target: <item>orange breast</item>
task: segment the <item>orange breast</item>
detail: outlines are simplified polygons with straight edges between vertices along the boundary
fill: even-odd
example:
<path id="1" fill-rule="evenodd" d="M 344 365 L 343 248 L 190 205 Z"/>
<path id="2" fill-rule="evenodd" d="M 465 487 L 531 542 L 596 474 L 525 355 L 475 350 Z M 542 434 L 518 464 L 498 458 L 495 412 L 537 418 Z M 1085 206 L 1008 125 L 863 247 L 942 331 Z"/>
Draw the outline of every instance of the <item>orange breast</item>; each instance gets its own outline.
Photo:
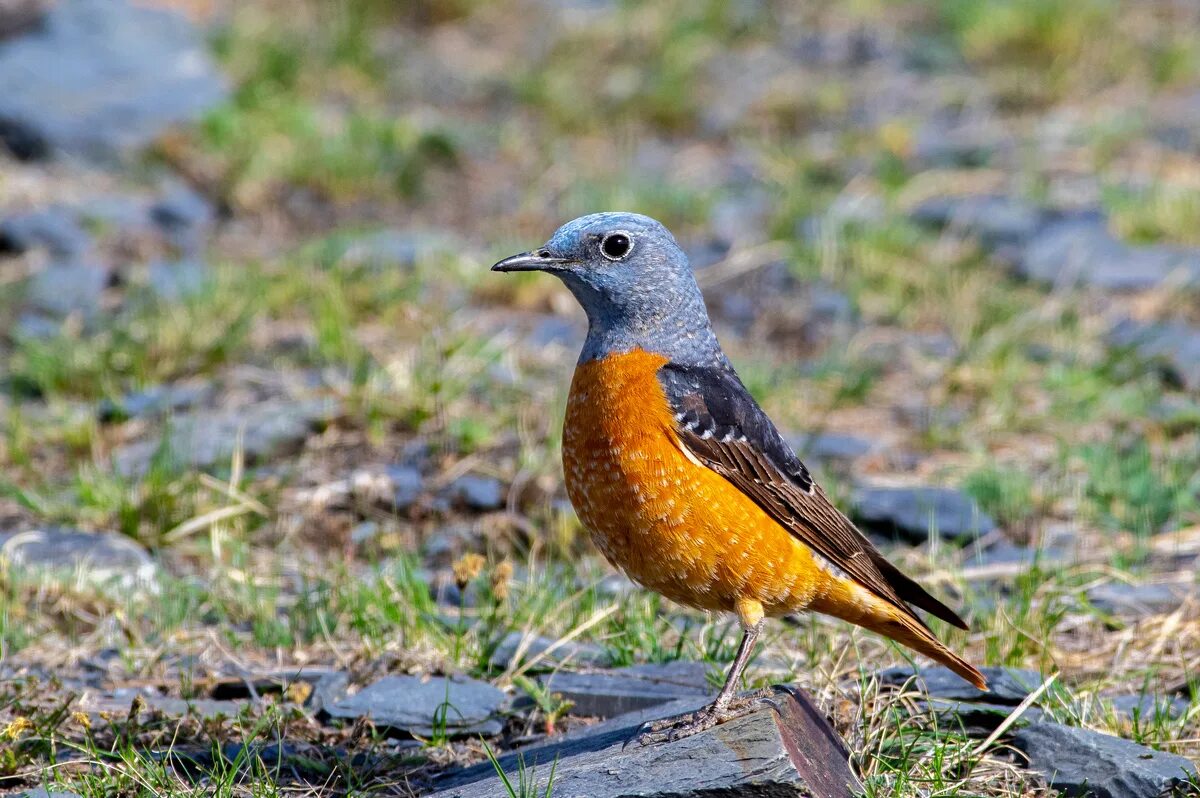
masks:
<path id="1" fill-rule="evenodd" d="M 579 365 L 572 382 L 564 426 L 563 459 L 567 492 L 582 522 L 606 557 L 635 581 L 678 602 L 703 609 L 732 611 L 739 600 L 761 601 L 767 613 L 776 615 L 805 608 L 829 581 L 806 548 L 725 479 L 685 454 L 675 435 L 672 413 L 656 375 L 666 359 L 638 350 Z"/>

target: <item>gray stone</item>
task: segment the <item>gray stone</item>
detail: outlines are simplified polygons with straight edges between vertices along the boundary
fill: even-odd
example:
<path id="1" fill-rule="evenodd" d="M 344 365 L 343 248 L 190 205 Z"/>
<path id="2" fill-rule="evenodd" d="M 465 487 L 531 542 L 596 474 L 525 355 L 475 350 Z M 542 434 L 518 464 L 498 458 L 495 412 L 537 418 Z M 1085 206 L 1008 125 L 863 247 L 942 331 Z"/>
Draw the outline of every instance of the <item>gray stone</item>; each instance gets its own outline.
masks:
<path id="1" fill-rule="evenodd" d="M 908 666 L 896 666 L 879 672 L 880 683 L 884 685 L 899 687 L 909 684 L 929 697 L 956 702 L 970 702 L 1000 705 L 1017 705 L 1042 684 L 1043 679 L 1036 671 L 999 667 L 986 667 L 980 668 L 988 682 L 988 691 L 980 690 L 967 682 L 944 666 L 930 666 L 916 670 Z"/>
<path id="2" fill-rule="evenodd" d="M 157 298 L 167 301 L 178 301 L 200 293 L 209 285 L 212 279 L 212 270 L 206 261 L 196 258 L 186 258 L 178 260 L 157 260 L 150 263 L 148 269 L 148 287 Z"/>
<path id="3" fill-rule="evenodd" d="M 78 216 L 87 223 L 100 227 L 105 234 L 111 232 L 134 236 L 143 234 L 151 230 L 153 225 L 148 202 L 140 197 L 117 193 L 97 195 L 87 198 L 75 206 Z"/>
<path id="4" fill-rule="evenodd" d="M 52 262 L 34 274 L 29 283 L 26 295 L 26 304 L 35 312 L 53 318 L 63 318 L 77 313 L 86 320 L 94 319 L 100 312 L 103 293 L 109 282 L 110 276 L 108 269 L 103 265 L 86 261 L 70 260 Z"/>
<path id="5" fill-rule="evenodd" d="M 1153 324 L 1144 324 L 1130 320 L 1123 320 L 1113 327 L 1108 336 L 1111 345 L 1132 350 L 1145 360 L 1161 364 L 1172 378 L 1186 389 L 1193 391 L 1200 390 L 1200 329 L 1180 322 Z"/>
<path id="6" fill-rule="evenodd" d="M 0 0 L 0 40 L 20 33 L 37 24 L 43 17 L 47 8 L 53 0 Z"/>
<path id="7" fill-rule="evenodd" d="M 223 700 L 203 699 L 186 699 L 163 696 L 146 696 L 145 700 L 147 707 L 171 718 L 193 717 L 205 720 L 215 720 L 223 718 L 237 718 L 247 704 L 243 702 Z"/>
<path id="8" fill-rule="evenodd" d="M 1058 545 L 1050 545 L 1039 548 L 1017 545 L 1005 540 L 1001 540 L 983 550 L 971 552 L 964 561 L 964 566 L 973 567 L 1000 566 L 1032 566 L 1036 564 L 1045 567 L 1070 561 L 1070 552 Z"/>
<path id="9" fill-rule="evenodd" d="M 983 536 L 994 530 L 997 525 L 969 496 L 955 489 L 931 487 L 862 487 L 855 492 L 854 515 L 863 526 L 873 532 L 888 536 L 899 536 L 917 542 L 925 541 L 935 532 L 941 538 L 961 540 Z"/>
<path id="10" fill-rule="evenodd" d="M 814 322 L 830 325 L 837 324 L 848 325 L 857 320 L 858 316 L 854 300 L 845 293 L 822 282 L 818 282 L 808 285 L 809 301 L 808 313 Z"/>
<path id="11" fill-rule="evenodd" d="M 58 0 L 35 29 L 0 44 L 0 138 L 18 158 L 37 158 L 60 152 L 105 160 L 140 148 L 175 123 L 191 120 L 225 98 L 226 85 L 214 68 L 200 35 L 185 18 L 174 12 L 121 0 Z"/>
<path id="12" fill-rule="evenodd" d="M 203 236 L 213 224 L 215 219 L 215 212 L 210 202 L 197 192 L 180 184 L 169 189 L 149 207 L 150 218 L 180 247 L 189 250 L 201 241 Z"/>
<path id="13" fill-rule="evenodd" d="M 26 791 L 22 793 L 16 794 L 15 798 L 82 798 L 79 794 L 72 791 L 50 790 L 45 787 L 39 787 L 32 790 Z"/>
<path id="14" fill-rule="evenodd" d="M 450 736 L 499 734 L 503 727 L 497 716 L 504 711 L 508 702 L 504 693 L 488 683 L 462 677 L 447 677 L 387 676 L 351 696 L 340 700 L 324 708 L 325 713 L 333 718 L 353 720 L 363 717 L 370 718 L 378 727 L 424 737 L 434 735 L 435 725 L 444 725 L 445 732 Z M 437 718 L 443 718 L 444 724 L 437 724 Z"/>
<path id="15" fill-rule="evenodd" d="M 1045 722 L 1020 729 L 1013 735 L 1013 746 L 1027 756 L 1031 769 L 1043 775 L 1051 787 L 1068 796 L 1088 796 L 1092 798 L 1148 798 L 1162 796 L 1196 794 L 1188 788 L 1189 779 L 1197 779 L 1196 765 L 1184 757 L 1151 749 L 1123 739 L 1089 730 Z"/>
<path id="16" fill-rule="evenodd" d="M 26 312 L 19 315 L 15 328 L 15 334 L 17 338 L 34 339 L 44 339 L 53 337 L 59 334 L 63 328 L 63 322 L 59 319 L 53 319 L 39 313 Z"/>
<path id="17" fill-rule="evenodd" d="M 424 481 L 420 470 L 413 466 L 397 465 L 389 465 L 385 467 L 385 472 L 391 483 L 393 490 L 393 500 L 395 509 L 399 511 L 405 510 L 414 505 L 424 490 Z"/>
<path id="18" fill-rule="evenodd" d="M 48 528 L 15 534 L 0 544 L 0 559 L 13 568 L 55 579 L 86 584 L 100 589 L 126 592 L 135 590 L 157 592 L 158 567 L 142 547 L 125 536 L 106 532 L 88 532 L 59 528 Z"/>
<path id="19" fill-rule="evenodd" d="M 1190 710 L 1191 702 L 1182 696 L 1158 696 L 1147 694 L 1128 694 L 1115 696 L 1109 699 L 1117 716 L 1131 721 L 1152 722 L 1158 718 L 1177 719 L 1184 716 Z"/>
<path id="20" fill-rule="evenodd" d="M 363 267 L 376 270 L 386 268 L 412 268 L 425 258 L 438 253 L 458 251 L 462 247 L 451 236 L 438 231 L 385 229 L 359 236 L 345 243 L 337 263 L 342 266 Z"/>
<path id="21" fill-rule="evenodd" d="M 138 392 L 127 394 L 118 400 L 104 399 L 97 405 L 97 414 L 100 421 L 106 423 L 130 418 L 141 419 L 152 418 L 178 412 L 201 404 L 209 399 L 215 393 L 216 387 L 210 383 L 193 382 L 154 386 Z"/>
<path id="22" fill-rule="evenodd" d="M 862 789 L 849 768 L 846 748 L 818 709 L 799 689 L 776 687 L 776 699 L 782 712 L 764 708 L 680 741 L 648 746 L 624 746 L 639 729 L 641 720 L 566 739 L 498 759 L 500 768 L 515 784 L 524 762 L 524 772 L 544 791 L 552 767 L 555 772 L 552 791 L 555 798 L 715 798 L 719 796 L 805 796 L 809 798 L 848 798 Z M 490 761 L 449 775 L 430 798 L 467 798 L 507 794 Z M 686 711 L 701 706 L 702 702 L 668 705 L 660 710 Z"/>
<path id="23" fill-rule="evenodd" d="M 948 119 L 942 115 L 931 117 L 916 133 L 911 155 L 913 160 L 923 167 L 976 168 L 987 164 L 1000 152 L 1009 148 L 1002 135 L 987 121 Z"/>
<path id="24" fill-rule="evenodd" d="M 501 508 L 504 503 L 504 490 L 500 481 L 492 477 L 470 474 L 455 479 L 446 490 L 445 497 L 454 504 L 476 511 L 489 511 Z"/>
<path id="25" fill-rule="evenodd" d="M 54 206 L 40 210 L 12 215 L 0 220 L 0 253 L 21 254 L 36 248 L 43 248 L 53 257 L 63 259 L 76 258 L 86 253 L 92 245 L 92 238 L 80 225 L 74 213 L 63 207 Z"/>
<path id="26" fill-rule="evenodd" d="M 985 248 L 994 249 L 1001 246 L 1023 244 L 1034 236 L 1046 222 L 1046 213 L 1033 205 L 1012 197 L 1000 195 L 971 195 L 967 196 L 940 196 L 931 198 L 917 205 L 909 214 L 912 219 L 921 224 L 976 236 Z"/>
<path id="27" fill-rule="evenodd" d="M 539 682 L 545 687 L 573 703 L 572 714 L 581 716 L 607 718 L 683 698 L 702 698 L 715 696 L 716 689 L 710 686 L 707 678 L 708 666 L 699 662 L 678 661 L 664 664 L 645 664 L 610 670 L 583 672 L 560 671 L 539 677 Z"/>
<path id="28" fill-rule="evenodd" d="M 1089 603 L 1101 611 L 1115 615 L 1142 616 L 1173 612 L 1187 599 L 1196 595 L 1196 586 L 1191 583 L 1151 583 L 1147 584 L 1107 583 L 1089 589 L 1086 594 Z"/>
<path id="29" fill-rule="evenodd" d="M 933 712 L 942 728 L 960 730 L 970 737 L 984 737 L 992 732 L 1011 715 L 1016 707 L 1004 704 L 984 703 L 931 699 L 924 704 Z M 1036 706 L 1027 707 L 1015 723 L 1018 727 L 1041 721 L 1045 713 Z"/>
<path id="30" fill-rule="evenodd" d="M 514 631 L 504 637 L 493 652 L 489 661 L 492 667 L 498 669 L 505 669 L 513 665 L 519 649 L 523 650 L 520 659 L 515 664 L 520 665 L 538 658 L 533 670 L 538 671 L 552 670 L 567 665 L 575 667 L 604 665 L 608 660 L 607 654 L 603 648 L 594 644 L 569 641 L 560 645 L 548 654 L 544 653 L 559 641 L 555 639 L 543 636 L 534 636 L 527 638 L 522 632 Z"/>
<path id="31" fill-rule="evenodd" d="M 874 442 L 854 435 L 834 433 L 811 433 L 789 436 L 789 442 L 802 459 L 810 458 L 816 461 L 843 460 L 854 460 L 871 452 L 877 446 Z"/>
<path id="32" fill-rule="evenodd" d="M 328 672 L 320 675 L 312 684 L 313 690 L 304 704 L 314 712 L 323 712 L 325 708 L 331 706 L 344 697 L 347 691 L 349 680 L 347 674 L 340 672 Z"/>
<path id="33" fill-rule="evenodd" d="M 1098 212 L 1083 212 L 1064 216 L 1045 226 L 1026 246 L 1016 262 L 1016 272 L 1024 278 L 1057 286 L 1089 285 L 1111 290 L 1136 291 L 1156 287 L 1173 274 L 1181 274 L 1185 282 L 1200 283 L 1200 250 L 1161 245 L 1131 246 L 1117 239 L 1109 230 L 1105 216 Z"/>
<path id="34" fill-rule="evenodd" d="M 136 441 L 117 448 L 112 455 L 116 466 L 123 475 L 136 476 L 144 473 L 163 445 L 176 463 L 184 467 L 206 468 L 226 463 L 239 444 L 248 463 L 258 463 L 295 450 L 317 429 L 335 414 L 337 406 L 332 400 L 296 400 L 272 399 L 241 408 L 198 412 L 172 419 L 165 438 Z"/>

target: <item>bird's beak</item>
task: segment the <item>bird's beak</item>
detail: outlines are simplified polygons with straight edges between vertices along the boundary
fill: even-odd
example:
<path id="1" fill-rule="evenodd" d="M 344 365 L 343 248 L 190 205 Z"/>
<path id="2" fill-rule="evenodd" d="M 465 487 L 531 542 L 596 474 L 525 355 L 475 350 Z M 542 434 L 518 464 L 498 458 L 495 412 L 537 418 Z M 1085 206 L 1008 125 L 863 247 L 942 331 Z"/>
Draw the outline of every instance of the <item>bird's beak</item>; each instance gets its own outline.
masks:
<path id="1" fill-rule="evenodd" d="M 496 263 L 491 267 L 491 271 L 504 272 L 529 271 L 554 271 L 574 262 L 570 259 L 555 257 L 545 250 L 522 253 L 504 259 Z"/>

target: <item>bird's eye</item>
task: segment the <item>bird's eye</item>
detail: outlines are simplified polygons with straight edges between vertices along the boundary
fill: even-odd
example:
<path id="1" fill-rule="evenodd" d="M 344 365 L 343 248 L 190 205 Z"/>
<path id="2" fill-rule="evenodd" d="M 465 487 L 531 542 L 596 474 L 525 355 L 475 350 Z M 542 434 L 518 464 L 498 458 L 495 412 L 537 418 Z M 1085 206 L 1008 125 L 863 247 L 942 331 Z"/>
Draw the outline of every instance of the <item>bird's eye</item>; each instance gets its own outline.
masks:
<path id="1" fill-rule="evenodd" d="M 601 242 L 600 249 L 604 257 L 610 260 L 619 260 L 629 253 L 632 247 L 632 241 L 628 234 L 621 232 L 614 232 L 605 236 Z"/>

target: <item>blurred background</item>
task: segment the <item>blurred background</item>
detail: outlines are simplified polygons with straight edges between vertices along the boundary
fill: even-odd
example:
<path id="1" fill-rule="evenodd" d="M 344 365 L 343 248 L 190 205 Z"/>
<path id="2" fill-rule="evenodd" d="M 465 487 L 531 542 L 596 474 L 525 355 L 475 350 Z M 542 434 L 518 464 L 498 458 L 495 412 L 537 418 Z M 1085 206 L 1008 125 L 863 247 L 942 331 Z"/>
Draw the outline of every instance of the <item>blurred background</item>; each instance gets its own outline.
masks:
<path id="1" fill-rule="evenodd" d="M 688 612 L 633 587 L 601 561 L 564 498 L 558 448 L 565 391 L 584 331 L 582 313 L 555 279 L 487 272 L 494 259 L 538 246 L 564 221 L 595 210 L 634 210 L 663 220 L 690 255 L 726 349 L 749 387 L 831 493 L 896 560 L 972 619 L 971 633 L 937 629 L 974 662 L 1020 669 L 1026 692 L 1059 673 L 1034 708 L 1044 720 L 1116 734 L 1173 754 L 1200 757 L 1196 559 L 1200 554 L 1200 6 L 1190 0 L 669 0 L 651 4 L 610 0 L 256 0 L 0 0 L 0 791 L 56 779 L 85 794 L 171 793 L 269 783 L 314 793 L 415 794 L 443 772 L 615 713 L 607 669 L 650 665 L 646 702 L 669 688 L 708 692 L 738 643 L 729 620 Z M 773 626 L 747 686 L 791 680 L 810 688 L 847 738 L 870 795 L 1040 795 L 1048 778 L 999 747 L 975 757 L 980 733 L 889 695 L 880 684 L 904 679 L 905 652 L 833 621 L 807 618 Z M 475 685 L 476 714 L 429 725 L 438 705 L 385 725 L 387 689 Z M 209 764 L 184 769 L 163 750 L 186 751 Z M 556 691 L 555 673 L 596 672 Z"/>

